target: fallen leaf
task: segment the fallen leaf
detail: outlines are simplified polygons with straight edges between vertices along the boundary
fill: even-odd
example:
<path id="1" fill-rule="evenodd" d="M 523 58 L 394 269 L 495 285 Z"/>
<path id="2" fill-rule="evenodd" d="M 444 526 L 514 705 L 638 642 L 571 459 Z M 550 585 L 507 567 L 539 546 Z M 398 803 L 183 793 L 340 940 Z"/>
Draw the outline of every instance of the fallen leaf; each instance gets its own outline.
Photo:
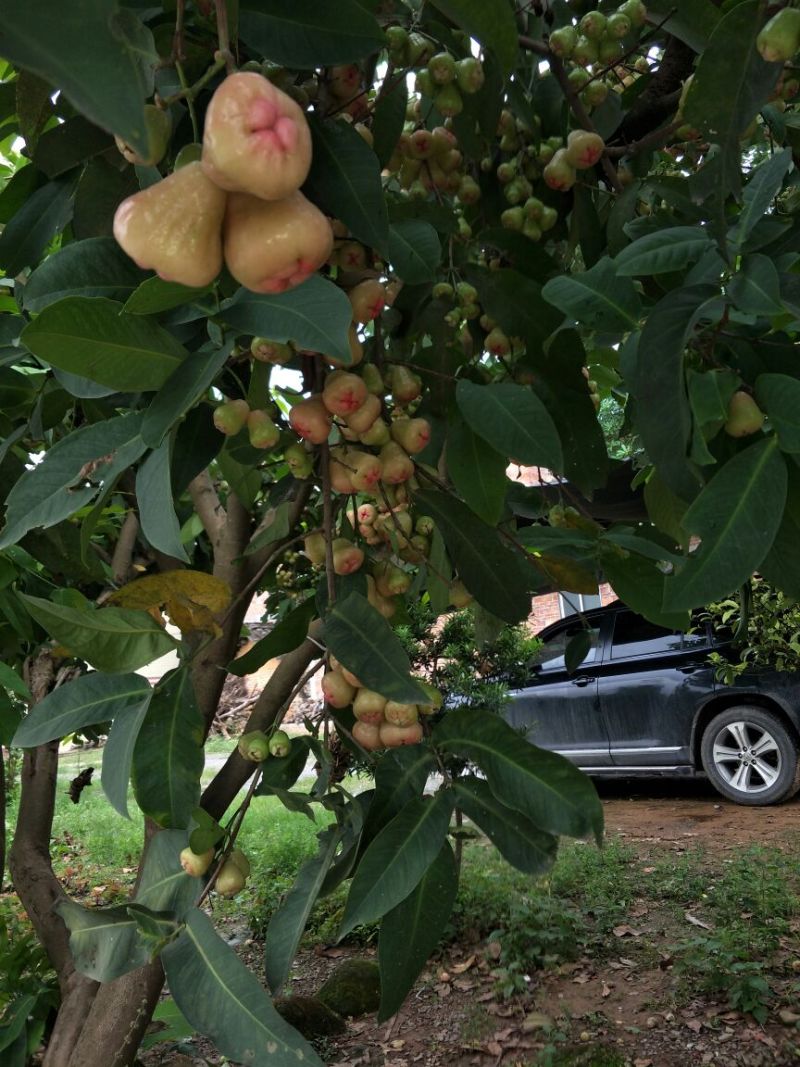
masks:
<path id="1" fill-rule="evenodd" d="M 497 941 L 490 941 L 486 947 L 487 952 L 491 958 L 495 960 L 499 959 L 502 951 L 501 943 Z"/>
<path id="2" fill-rule="evenodd" d="M 602 990 L 601 995 L 604 998 L 609 997 L 614 987 L 613 983 L 608 984 L 604 982 L 602 986 Z"/>
<path id="3" fill-rule="evenodd" d="M 461 963 L 452 965 L 450 969 L 454 974 L 461 974 L 472 968 L 475 965 L 477 957 L 473 954 L 468 959 Z"/>
<path id="4" fill-rule="evenodd" d="M 530 1032 L 543 1029 L 551 1029 L 554 1025 L 551 1017 L 541 1012 L 533 1011 L 528 1014 L 523 1021 L 522 1026 L 523 1032 Z"/>
<path id="5" fill-rule="evenodd" d="M 684 914 L 686 921 L 693 925 L 709 931 L 713 930 L 713 926 L 691 914 L 687 910 Z"/>
<path id="6" fill-rule="evenodd" d="M 636 937 L 641 936 L 642 931 L 635 929 L 628 925 L 623 924 L 613 928 L 612 932 L 614 936 L 622 938 L 627 936 Z"/>
<path id="7" fill-rule="evenodd" d="M 781 1009 L 778 1013 L 780 1021 L 785 1025 L 793 1025 L 799 1021 L 800 1021 L 800 1015 L 788 1009 Z"/>

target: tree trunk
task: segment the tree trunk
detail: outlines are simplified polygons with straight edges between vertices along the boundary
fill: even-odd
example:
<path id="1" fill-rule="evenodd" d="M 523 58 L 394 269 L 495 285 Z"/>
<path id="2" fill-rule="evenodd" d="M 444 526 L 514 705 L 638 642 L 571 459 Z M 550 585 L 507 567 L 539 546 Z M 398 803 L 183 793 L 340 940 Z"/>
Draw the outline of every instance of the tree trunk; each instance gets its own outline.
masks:
<path id="1" fill-rule="evenodd" d="M 0 892 L 2 892 L 5 873 L 6 847 L 7 796 L 6 791 L 6 785 L 5 766 L 2 745 L 0 745 Z"/>

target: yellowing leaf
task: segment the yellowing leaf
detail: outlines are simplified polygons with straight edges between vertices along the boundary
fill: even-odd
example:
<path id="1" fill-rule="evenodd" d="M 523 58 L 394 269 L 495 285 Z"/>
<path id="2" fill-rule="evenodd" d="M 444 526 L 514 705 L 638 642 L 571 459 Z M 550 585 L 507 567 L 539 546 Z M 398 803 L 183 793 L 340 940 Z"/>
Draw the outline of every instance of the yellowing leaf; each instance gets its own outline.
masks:
<path id="1" fill-rule="evenodd" d="M 537 555 L 536 562 L 551 582 L 554 588 L 571 592 L 586 594 L 596 593 L 598 584 L 596 575 L 586 566 L 576 561 L 560 559 L 545 555 Z"/>
<path id="2" fill-rule="evenodd" d="M 231 591 L 227 584 L 214 576 L 198 571 L 186 569 L 155 574 L 133 581 L 112 594 L 108 601 L 127 607 L 148 611 L 156 617 L 162 608 L 181 632 L 201 632 L 220 635 L 219 620 L 231 603 Z"/>

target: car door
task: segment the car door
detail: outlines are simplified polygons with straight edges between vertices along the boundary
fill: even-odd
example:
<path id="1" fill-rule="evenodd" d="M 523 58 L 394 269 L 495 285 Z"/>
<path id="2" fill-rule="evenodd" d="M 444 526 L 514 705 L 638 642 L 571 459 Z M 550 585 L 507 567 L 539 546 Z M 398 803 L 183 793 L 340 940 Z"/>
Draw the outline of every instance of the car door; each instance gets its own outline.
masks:
<path id="1" fill-rule="evenodd" d="M 541 747 L 558 752 L 579 766 L 586 768 L 610 766 L 609 740 L 600 712 L 597 696 L 597 668 L 602 659 L 602 641 L 607 619 L 589 620 L 591 644 L 587 657 L 574 674 L 567 675 L 564 656 L 567 642 L 585 627 L 580 620 L 565 620 L 564 625 L 548 635 L 537 656 L 529 685 L 512 693 L 510 702 L 505 711 L 505 717 L 512 726 L 524 729 L 527 738 Z"/>
<path id="2" fill-rule="evenodd" d="M 691 765 L 691 732 L 697 706 L 714 690 L 713 668 L 707 662 L 709 644 L 705 626 L 701 632 L 684 634 L 659 627 L 627 610 L 615 613 L 608 653 L 598 673 L 598 698 L 610 741 L 610 754 L 613 765 L 635 769 L 678 768 Z"/>

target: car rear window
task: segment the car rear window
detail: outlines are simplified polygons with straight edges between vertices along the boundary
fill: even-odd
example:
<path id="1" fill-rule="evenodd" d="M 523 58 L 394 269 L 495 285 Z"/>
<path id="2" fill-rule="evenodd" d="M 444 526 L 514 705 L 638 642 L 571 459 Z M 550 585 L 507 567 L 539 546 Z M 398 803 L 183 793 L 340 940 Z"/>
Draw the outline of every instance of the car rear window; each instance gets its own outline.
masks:
<path id="1" fill-rule="evenodd" d="M 615 616 L 611 655 L 611 659 L 636 658 L 659 654 L 682 651 L 701 646 L 706 643 L 705 635 L 700 633 L 686 634 L 661 627 L 637 615 L 626 612 L 621 612 Z"/>
<path id="2" fill-rule="evenodd" d="M 535 655 L 532 665 L 543 671 L 565 670 L 565 650 L 569 640 L 585 628 L 579 623 L 558 632 L 545 642 Z M 591 641 L 591 646 L 583 662 L 585 664 L 593 662 L 597 657 L 600 629 L 596 627 L 589 630 Z"/>

